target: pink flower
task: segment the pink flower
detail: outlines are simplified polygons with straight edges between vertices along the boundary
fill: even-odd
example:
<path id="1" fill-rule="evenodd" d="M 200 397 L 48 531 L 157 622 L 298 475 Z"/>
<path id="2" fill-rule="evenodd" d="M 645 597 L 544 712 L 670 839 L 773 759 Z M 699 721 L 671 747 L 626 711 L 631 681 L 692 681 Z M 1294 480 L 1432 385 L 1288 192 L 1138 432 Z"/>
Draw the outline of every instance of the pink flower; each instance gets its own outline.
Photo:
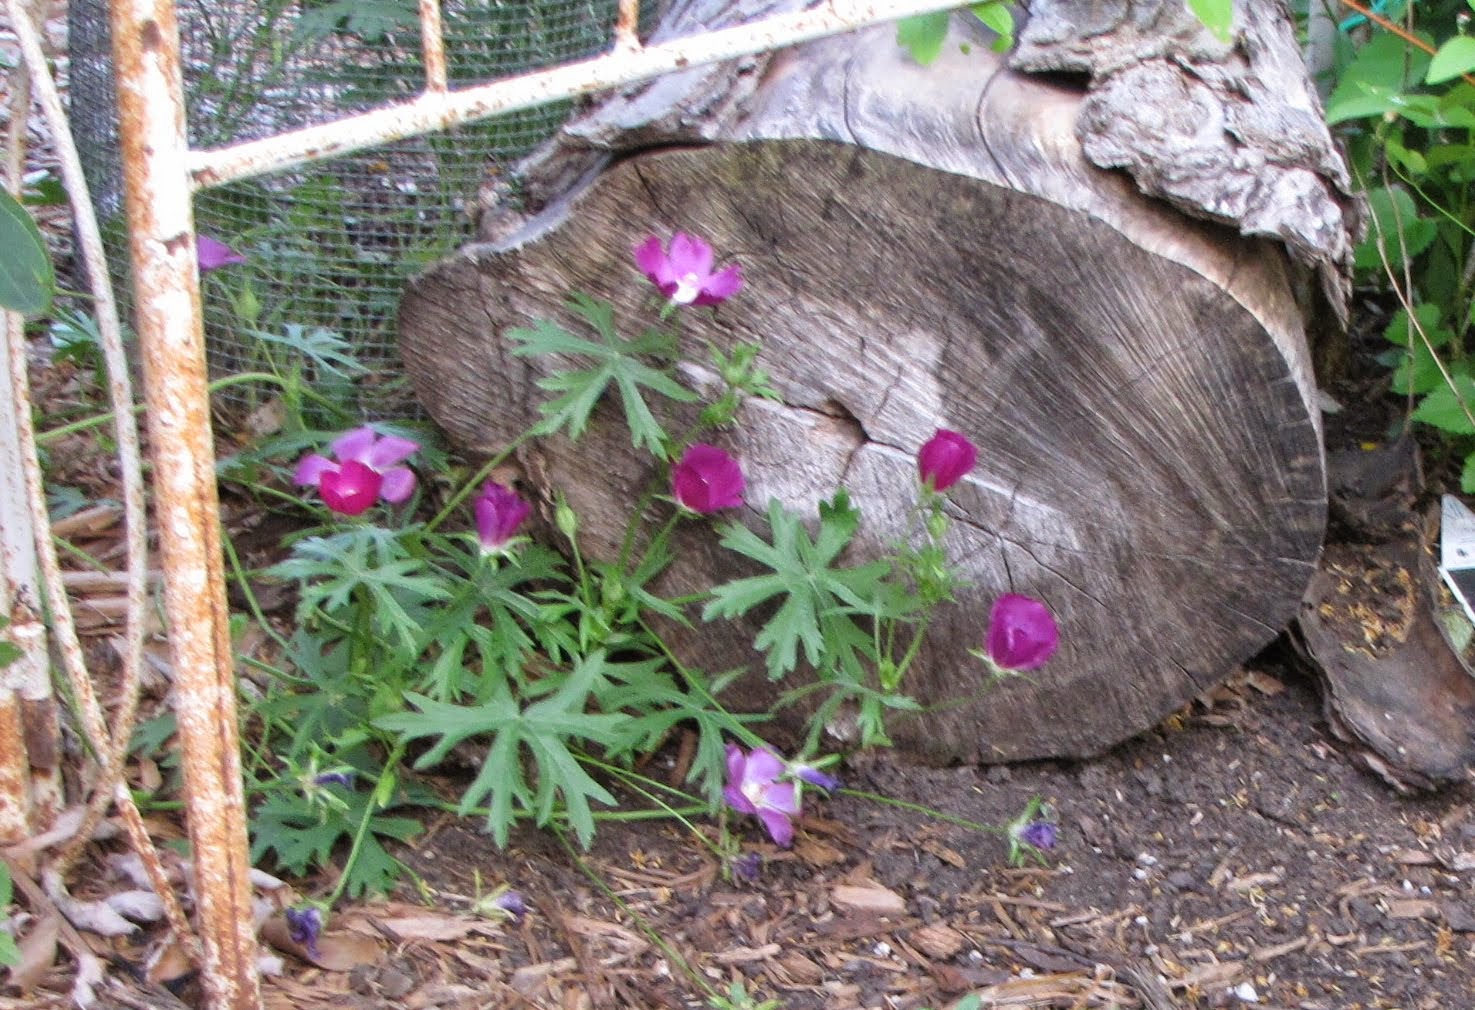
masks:
<path id="1" fill-rule="evenodd" d="M 654 235 L 633 249 L 636 263 L 652 283 L 675 305 L 716 305 L 739 291 L 743 283 L 740 266 L 735 264 L 713 273 L 714 255 L 711 246 L 702 240 L 683 233 L 676 233 L 671 239 L 668 251 L 663 249 L 658 238 Z"/>
<path id="2" fill-rule="evenodd" d="M 1042 666 L 1057 650 L 1059 642 L 1058 628 L 1050 611 L 1042 602 L 1027 596 L 1011 593 L 1000 596 L 992 607 L 986 641 L 986 658 L 1002 671 L 1013 672 L 1033 670 Z"/>
<path id="3" fill-rule="evenodd" d="M 945 429 L 940 429 L 919 449 L 918 464 L 920 478 L 923 484 L 930 484 L 933 490 L 940 492 L 949 488 L 974 468 L 977 460 L 977 449 L 971 441 L 959 433 Z"/>
<path id="4" fill-rule="evenodd" d="M 415 475 L 408 467 L 397 465 L 419 449 L 417 442 L 395 436 L 379 436 L 368 425 L 342 434 L 329 446 L 336 460 L 311 453 L 298 464 L 293 481 L 300 486 L 316 486 L 325 503 L 334 512 L 350 516 L 362 514 L 379 499 L 396 504 L 405 501 L 415 488 Z"/>
<path id="5" fill-rule="evenodd" d="M 794 833 L 792 819 L 800 813 L 801 803 L 798 788 L 795 783 L 778 781 L 787 772 L 785 763 L 770 751 L 760 748 L 746 754 L 737 744 L 729 744 L 726 749 L 728 781 L 723 793 L 724 799 L 731 808 L 741 813 L 758 816 L 773 841 L 783 848 L 792 844 Z"/>
<path id="6" fill-rule="evenodd" d="M 522 499 L 513 490 L 489 480 L 483 487 L 480 495 L 473 504 L 478 536 L 484 551 L 494 553 L 502 550 L 512 538 L 531 510 L 531 505 Z"/>
<path id="7" fill-rule="evenodd" d="M 688 447 L 672 470 L 672 484 L 674 497 L 682 507 L 696 513 L 705 514 L 723 509 L 740 507 L 743 503 L 744 479 L 739 463 L 725 451 L 709 444 L 695 443 Z"/>
<path id="8" fill-rule="evenodd" d="M 198 234 L 196 239 L 198 267 L 201 274 L 226 266 L 244 264 L 247 260 L 223 242 L 205 234 Z"/>

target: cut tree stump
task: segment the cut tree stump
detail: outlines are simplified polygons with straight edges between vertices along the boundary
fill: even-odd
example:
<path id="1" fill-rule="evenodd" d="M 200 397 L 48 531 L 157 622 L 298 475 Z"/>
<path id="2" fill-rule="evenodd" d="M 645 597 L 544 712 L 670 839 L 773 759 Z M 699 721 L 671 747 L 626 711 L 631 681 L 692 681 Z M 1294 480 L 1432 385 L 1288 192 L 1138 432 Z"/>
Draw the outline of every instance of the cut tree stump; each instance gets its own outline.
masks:
<path id="1" fill-rule="evenodd" d="M 743 521 L 759 527 L 770 496 L 808 515 L 841 484 L 864 510 L 857 560 L 876 553 L 902 534 L 914 495 L 916 450 L 939 426 L 961 431 L 981 447 L 978 469 L 952 491 L 950 549 L 970 585 L 942 612 L 906 690 L 935 711 L 893 722 L 895 743 L 931 758 L 1000 760 L 1092 755 L 1149 726 L 1223 680 L 1294 617 L 1322 544 L 1326 500 L 1317 403 L 1297 299 L 1339 312 L 1348 243 L 1338 163 L 1286 108 L 1316 105 L 1309 89 L 1266 96 L 1253 117 L 1232 108 L 1255 89 L 1193 68 L 1196 59 L 1237 65 L 1240 78 L 1288 81 L 1298 54 L 1285 24 L 1243 25 L 1237 47 L 1218 46 L 1163 12 L 1153 21 L 1123 21 L 1123 53 L 1156 25 L 1168 33 L 1123 72 L 1153 61 L 1200 110 L 1169 109 L 1145 165 L 1175 185 L 1172 201 L 1252 230 L 1199 220 L 1140 193 L 1127 174 L 1089 165 L 1077 136 L 1091 89 L 1111 85 L 1117 70 L 1062 57 L 1061 67 L 1092 72 L 1092 82 L 1025 76 L 988 52 L 988 33 L 960 17 L 943 58 L 923 69 L 898 49 L 890 26 L 663 79 L 595 106 L 521 167 L 518 199 L 489 207 L 479 242 L 435 266 L 410 286 L 401 306 L 402 356 L 421 401 L 459 445 L 492 454 L 535 421 L 546 364 L 514 357 L 505 331 L 544 316 L 578 329 L 562 302 L 572 290 L 611 300 L 628 334 L 649 322 L 652 290 L 632 264 L 631 247 L 650 234 L 696 233 L 745 270 L 746 289 L 717 309 L 682 313 L 682 375 L 695 389 L 713 386 L 708 349 L 756 340 L 783 402 L 747 402 L 737 428 L 710 437 L 741 458 L 750 486 Z M 547 438 L 519 450 L 524 490 L 547 501 L 560 490 L 582 516 L 581 545 L 595 558 L 616 552 L 628 510 L 657 471 L 630 447 L 617 404 L 602 404 L 586 439 Z M 1043 670 L 983 692 L 978 647 L 992 599 L 1009 589 L 1045 599 L 1062 627 L 1062 650 Z M 749 667 L 727 700 L 758 709 L 803 678 L 770 686 L 751 644 L 756 627 L 698 623 L 694 631 L 672 630 L 679 655 L 709 672 Z M 695 592 L 743 571 L 703 523 L 683 523 L 666 593 Z M 757 3 L 678 5 L 657 35 L 668 36 L 754 17 Z M 1293 167 L 1256 153 L 1283 133 L 1305 158 Z M 1162 151 L 1171 128 L 1194 134 L 1178 151 L 1195 171 L 1176 171 Z M 1025 29 L 1019 52 L 1041 67 L 1051 47 Z M 1255 121 L 1258 137 L 1233 135 L 1236 114 Z M 1035 3 L 1036 24 L 1059 26 Z"/>

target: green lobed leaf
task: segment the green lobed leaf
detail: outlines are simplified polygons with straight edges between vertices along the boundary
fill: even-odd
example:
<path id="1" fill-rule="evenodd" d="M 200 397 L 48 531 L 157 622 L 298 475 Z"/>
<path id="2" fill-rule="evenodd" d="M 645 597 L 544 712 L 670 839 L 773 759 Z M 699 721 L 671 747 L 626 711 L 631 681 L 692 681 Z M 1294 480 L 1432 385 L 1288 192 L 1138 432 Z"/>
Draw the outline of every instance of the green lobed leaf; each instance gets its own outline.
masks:
<path id="1" fill-rule="evenodd" d="M 1461 35 L 1450 39 L 1441 45 L 1430 62 L 1425 77 L 1425 82 L 1431 85 L 1442 83 L 1475 70 L 1475 37 Z"/>
<path id="2" fill-rule="evenodd" d="M 897 22 L 896 39 L 897 45 L 906 50 L 919 65 L 930 66 L 941 53 L 947 34 L 951 14 L 948 10 L 903 18 Z"/>
<path id="3" fill-rule="evenodd" d="M 41 234 L 30 214 L 9 192 L 0 189 L 0 250 L 5 250 L 0 256 L 0 306 L 27 316 L 41 315 L 49 308 L 55 293 L 54 269 Z"/>
<path id="4" fill-rule="evenodd" d="M 1411 416 L 1415 420 L 1454 434 L 1475 434 L 1475 426 L 1470 423 L 1466 410 L 1475 411 L 1475 379 L 1463 372 L 1453 375 L 1453 386 L 1447 383 L 1429 393 L 1418 405 Z"/>
<path id="5" fill-rule="evenodd" d="M 1186 0 L 1186 6 L 1196 16 L 1209 32 L 1221 42 L 1228 43 L 1232 38 L 1233 4 L 1232 0 Z"/>
<path id="6" fill-rule="evenodd" d="M 1475 452 L 1471 452 L 1464 461 L 1461 477 L 1461 491 L 1466 494 L 1475 494 Z"/>

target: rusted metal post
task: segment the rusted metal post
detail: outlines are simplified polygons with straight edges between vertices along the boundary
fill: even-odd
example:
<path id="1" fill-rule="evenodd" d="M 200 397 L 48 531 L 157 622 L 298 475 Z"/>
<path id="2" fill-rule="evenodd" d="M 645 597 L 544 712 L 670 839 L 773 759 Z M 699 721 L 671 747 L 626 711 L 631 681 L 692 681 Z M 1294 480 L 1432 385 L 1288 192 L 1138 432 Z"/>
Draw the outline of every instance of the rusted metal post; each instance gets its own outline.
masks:
<path id="1" fill-rule="evenodd" d="M 628 52 L 638 50 L 641 46 L 638 36 L 638 27 L 640 8 L 639 0 L 618 0 L 617 17 L 614 32 L 616 50 Z"/>
<path id="2" fill-rule="evenodd" d="M 419 11 L 422 41 L 422 48 L 427 90 L 433 92 L 443 92 L 447 90 L 447 70 L 440 0 L 419 0 Z"/>
<path id="3" fill-rule="evenodd" d="M 196 888 L 197 924 L 204 956 L 203 977 L 208 1005 L 216 1010 L 257 1010 L 260 1004 L 231 644 L 229 636 L 188 161 L 178 30 L 173 4 L 165 0 L 113 0 L 111 14 L 126 202 L 135 292 L 136 323 L 142 355 L 157 519 L 164 573 L 164 592 Z"/>

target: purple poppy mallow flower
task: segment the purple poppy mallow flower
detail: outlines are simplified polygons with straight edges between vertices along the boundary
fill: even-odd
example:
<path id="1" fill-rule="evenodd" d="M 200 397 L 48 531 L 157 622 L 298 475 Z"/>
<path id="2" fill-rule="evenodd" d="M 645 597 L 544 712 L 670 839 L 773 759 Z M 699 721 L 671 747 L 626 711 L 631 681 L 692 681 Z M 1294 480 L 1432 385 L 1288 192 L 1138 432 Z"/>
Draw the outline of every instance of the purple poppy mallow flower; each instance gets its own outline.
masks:
<path id="1" fill-rule="evenodd" d="M 285 919 L 287 924 L 289 938 L 304 949 L 310 957 L 315 959 L 320 956 L 318 942 L 323 926 L 322 910 L 310 905 L 297 908 L 290 908 L 285 911 Z"/>
<path id="2" fill-rule="evenodd" d="M 202 274 L 228 266 L 245 264 L 248 260 L 225 243 L 207 234 L 196 234 L 196 245 L 198 268 Z"/>
<path id="3" fill-rule="evenodd" d="M 312 786 L 323 787 L 330 785 L 338 785 L 348 789 L 352 789 L 355 781 L 354 774 L 348 771 L 330 771 L 317 774 L 312 779 Z"/>
<path id="4" fill-rule="evenodd" d="M 978 449 L 965 435 L 946 429 L 939 429 L 920 449 L 917 456 L 920 481 L 934 491 L 941 492 L 951 487 L 972 470 L 977 461 Z"/>
<path id="5" fill-rule="evenodd" d="M 672 468 L 672 488 L 675 499 L 682 508 L 701 515 L 724 509 L 742 507 L 745 484 L 743 473 L 737 460 L 720 448 L 704 443 L 694 443 L 687 448 L 680 459 Z"/>
<path id="6" fill-rule="evenodd" d="M 508 890 L 500 894 L 490 903 L 490 907 L 501 912 L 514 922 L 520 923 L 529 910 L 524 898 L 518 891 Z"/>
<path id="7" fill-rule="evenodd" d="M 531 511 L 531 505 L 509 488 L 492 481 L 487 481 L 473 505 L 478 537 L 484 553 L 499 553 L 505 549 Z"/>
<path id="8" fill-rule="evenodd" d="M 992 607 L 983 656 L 1000 672 L 1015 673 L 1037 669 L 1045 664 L 1057 650 L 1059 643 L 1059 631 L 1049 608 L 1039 600 L 1020 594 L 1008 593 L 1000 596 Z"/>
<path id="9" fill-rule="evenodd" d="M 400 464 L 420 448 L 418 442 L 392 435 L 379 436 L 371 427 L 364 426 L 345 433 L 331 443 L 332 459 L 313 453 L 301 459 L 294 475 L 294 483 L 300 486 L 315 486 L 330 509 L 343 515 L 354 516 L 361 514 L 380 499 L 395 505 L 404 501 L 413 493 L 416 480 L 413 470 Z"/>
<path id="10" fill-rule="evenodd" d="M 1032 858 L 1041 863 L 1045 862 L 1043 853 L 1054 849 L 1060 839 L 1057 825 L 1049 819 L 1050 810 L 1039 796 L 1031 797 L 1023 812 L 1007 825 L 1008 859 L 1010 865 L 1021 866 L 1027 858 Z"/>
<path id="11" fill-rule="evenodd" d="M 714 254 L 710 245 L 701 239 L 682 233 L 676 233 L 665 248 L 654 234 L 633 249 L 634 257 L 638 267 L 673 305 L 715 306 L 737 293 L 743 285 L 741 269 L 736 263 L 714 272 Z"/>
<path id="12" fill-rule="evenodd" d="M 763 863 L 762 856 L 756 852 L 748 852 L 739 855 L 731 860 L 730 864 L 733 875 L 738 879 L 748 883 L 753 883 L 758 880 Z"/>
<path id="13" fill-rule="evenodd" d="M 1017 834 L 1019 841 L 1037 850 L 1046 851 L 1052 850 L 1058 842 L 1058 827 L 1051 821 L 1037 820 L 1025 825 Z"/>
<path id="14" fill-rule="evenodd" d="M 787 770 L 785 762 L 772 752 L 762 748 L 747 752 L 735 744 L 729 744 L 726 751 L 728 777 L 723 796 L 728 805 L 737 812 L 757 816 L 774 842 L 785 849 L 791 845 L 794 837 L 793 818 L 800 814 L 801 802 L 798 786 L 793 781 L 781 781 Z"/>
<path id="15" fill-rule="evenodd" d="M 831 793 L 840 788 L 841 784 L 840 780 L 815 767 L 800 763 L 796 763 L 790 766 L 791 775 L 804 783 L 822 790 L 827 794 Z"/>

